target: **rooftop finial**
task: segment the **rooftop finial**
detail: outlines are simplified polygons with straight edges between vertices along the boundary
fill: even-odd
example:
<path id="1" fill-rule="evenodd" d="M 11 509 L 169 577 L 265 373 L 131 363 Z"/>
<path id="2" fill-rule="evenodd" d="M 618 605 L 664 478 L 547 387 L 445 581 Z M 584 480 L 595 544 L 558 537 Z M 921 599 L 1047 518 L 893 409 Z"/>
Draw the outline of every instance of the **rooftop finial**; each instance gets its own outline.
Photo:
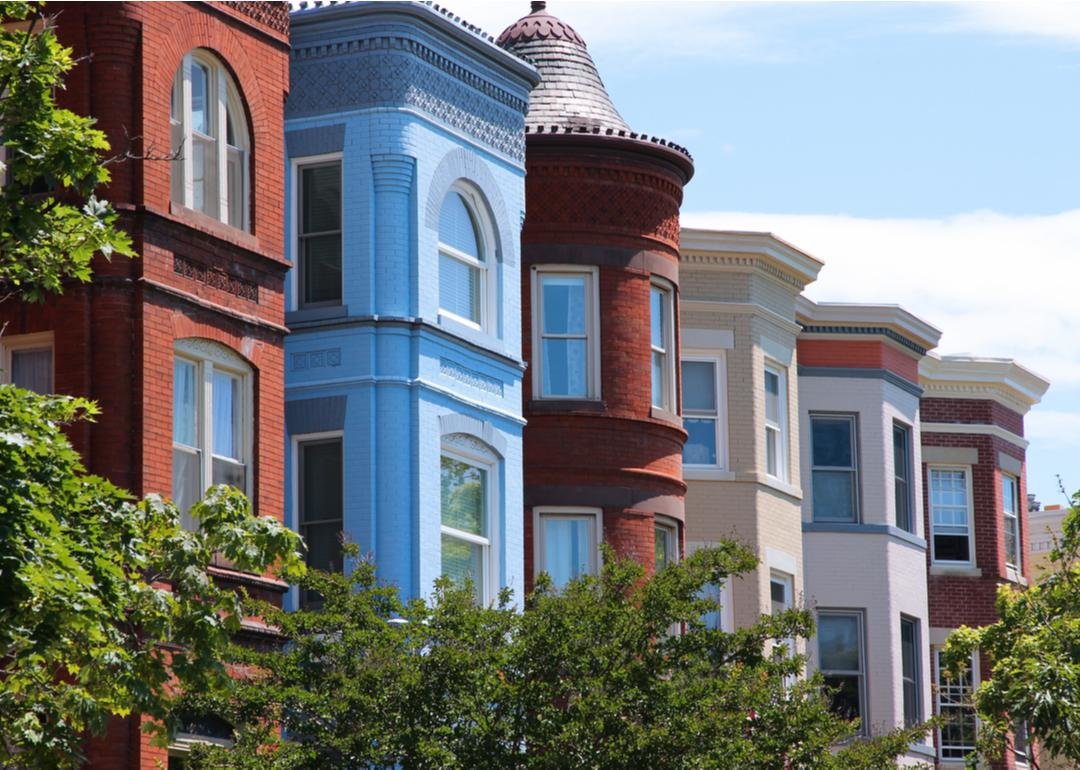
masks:
<path id="1" fill-rule="evenodd" d="M 532 0 L 531 5 L 531 12 L 535 13 L 546 9 L 546 0 Z"/>

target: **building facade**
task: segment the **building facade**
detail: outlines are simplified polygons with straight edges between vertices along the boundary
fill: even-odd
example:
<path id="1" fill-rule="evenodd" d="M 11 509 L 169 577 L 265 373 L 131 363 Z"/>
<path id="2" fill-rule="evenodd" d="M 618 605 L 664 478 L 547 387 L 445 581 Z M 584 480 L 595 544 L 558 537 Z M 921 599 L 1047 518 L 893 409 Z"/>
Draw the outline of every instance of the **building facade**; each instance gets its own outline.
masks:
<path id="1" fill-rule="evenodd" d="M 817 633 L 807 646 L 809 668 L 821 671 L 827 684 L 836 688 L 832 706 L 847 718 L 859 717 L 863 735 L 878 735 L 926 721 L 932 712 L 928 634 L 929 620 L 925 567 L 927 546 L 922 503 L 919 362 L 941 337 L 938 330 L 897 306 L 818 303 L 799 298 L 798 378 L 801 461 L 803 482 L 802 527 L 807 606 L 816 611 Z M 911 746 L 901 765 L 923 765 L 935 757 L 928 735 L 926 743 Z"/>
<path id="2" fill-rule="evenodd" d="M 87 396 L 101 404 L 101 418 L 72 428 L 72 438 L 88 469 L 139 495 L 162 492 L 186 510 L 211 483 L 230 482 L 251 496 L 256 513 L 282 519 L 283 477 L 282 383 L 284 324 L 283 288 L 287 264 L 283 250 L 282 108 L 287 91 L 288 11 L 285 3 L 65 3 L 57 21 L 59 39 L 80 61 L 57 96 L 60 105 L 95 117 L 116 152 L 156 158 L 175 151 L 176 160 L 131 160 L 111 165 L 112 181 L 102 193 L 119 210 L 121 226 L 131 234 L 140 259 L 97 260 L 90 285 L 65 287 L 65 293 L 40 305 L 4 304 L 0 312 L 2 358 L 17 383 L 42 391 Z M 154 768 L 167 761 L 168 751 L 151 746 L 136 717 L 114 720 L 106 736 L 88 745 L 88 768 Z M 286 586 L 271 578 L 238 573 L 221 564 L 212 570 L 217 579 L 278 602 Z M 248 628 L 244 637 L 260 641 L 258 629 Z"/>
<path id="3" fill-rule="evenodd" d="M 940 768 L 964 767 L 963 758 L 973 747 L 978 725 L 965 701 L 981 679 L 989 675 L 989 662 L 974 654 L 970 670 L 955 681 L 944 676 L 937 653 L 952 630 L 962 625 L 977 626 L 996 622 L 995 596 L 999 585 L 1027 586 L 1033 575 L 1028 557 L 1029 525 L 1026 502 L 1024 416 L 1041 398 L 1050 383 L 1010 359 L 930 355 L 920 363 L 919 376 L 924 392 L 920 406 L 925 528 L 928 540 L 927 558 L 932 677 L 938 693 L 935 711 L 947 719 L 936 737 Z M 1014 749 L 993 766 L 997 768 L 1027 767 L 1027 743 L 1023 725 L 1018 725 L 1013 737 Z"/>
<path id="4" fill-rule="evenodd" d="M 682 550 L 684 485 L 680 468 L 684 434 L 680 419 L 678 360 L 678 220 L 683 187 L 692 174 L 692 161 L 682 148 L 632 132 L 610 101 L 583 40 L 570 26 L 548 13 L 543 2 L 533 2 L 532 12 L 503 31 L 498 44 L 536 66 L 542 81 L 531 96 L 526 123 L 526 213 L 522 234 L 522 347 L 530 371 L 523 384 L 525 428 L 524 524 L 527 586 L 540 570 L 549 573 L 556 585 L 598 567 L 601 540 L 652 569 L 679 558 Z"/>
<path id="5" fill-rule="evenodd" d="M 473 581 L 478 600 L 489 603 L 505 585 L 522 595 L 522 373 L 519 233 L 524 209 L 524 119 L 529 91 L 538 79 L 533 68 L 494 45 L 491 39 L 435 7 L 415 2 L 345 4 L 297 11 L 292 16 L 291 93 L 286 110 L 285 249 L 294 266 L 286 283 L 288 336 L 285 362 L 287 442 L 285 491 L 288 520 L 308 540 L 310 564 L 333 571 L 343 569 L 339 531 L 376 561 L 379 578 L 398 586 L 404 599 L 427 595 L 440 574 Z"/>
<path id="6" fill-rule="evenodd" d="M 754 624 L 762 613 L 793 607 L 804 592 L 798 391 L 796 301 L 803 288 L 817 277 L 821 262 L 768 233 L 710 231 L 683 228 L 681 239 L 681 371 L 684 427 L 689 435 L 683 451 L 683 472 L 688 488 L 686 498 L 688 551 L 732 537 L 747 545 L 760 558 L 760 569 L 723 587 L 721 625 L 726 629 Z"/>

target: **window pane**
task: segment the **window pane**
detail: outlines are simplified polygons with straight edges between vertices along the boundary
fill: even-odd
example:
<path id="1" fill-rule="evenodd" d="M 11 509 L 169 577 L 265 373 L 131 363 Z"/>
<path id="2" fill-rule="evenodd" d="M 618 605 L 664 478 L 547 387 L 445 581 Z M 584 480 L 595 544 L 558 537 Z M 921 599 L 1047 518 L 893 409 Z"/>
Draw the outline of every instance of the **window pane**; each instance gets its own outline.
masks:
<path id="1" fill-rule="evenodd" d="M 485 535 L 486 525 L 484 512 L 486 472 L 478 467 L 444 456 L 441 460 L 441 516 L 443 525 L 481 536 Z"/>
<path id="2" fill-rule="evenodd" d="M 331 441 L 301 444 L 300 510 L 299 515 L 300 522 L 334 520 L 341 521 L 343 512 L 343 488 L 342 443 L 340 439 Z"/>
<path id="3" fill-rule="evenodd" d="M 914 523 L 911 513 L 909 453 L 909 433 L 905 427 L 894 425 L 893 432 L 894 488 L 894 504 L 896 525 L 905 531 L 914 532 Z"/>
<path id="4" fill-rule="evenodd" d="M 920 721 L 919 707 L 917 667 L 917 638 L 915 622 L 902 617 L 901 623 L 902 681 L 902 691 L 905 726 L 911 727 Z"/>
<path id="5" fill-rule="evenodd" d="M 815 521 L 854 521 L 856 517 L 855 494 L 855 474 L 851 471 L 831 471 L 813 470 L 812 475 L 813 497 L 813 516 Z"/>
<path id="6" fill-rule="evenodd" d="M 242 458 L 240 379 L 216 370 L 213 374 L 213 453 L 218 456 L 238 460 Z"/>
<path id="7" fill-rule="evenodd" d="M 193 61 L 191 69 L 191 107 L 192 129 L 208 136 L 213 135 L 211 112 L 209 101 L 209 87 L 210 77 L 208 69 L 204 65 Z"/>
<path id="8" fill-rule="evenodd" d="M 300 227 L 302 234 L 308 234 L 341 230 L 341 163 L 327 164 L 302 168 L 301 187 L 302 198 Z"/>
<path id="9" fill-rule="evenodd" d="M 774 476 L 778 475 L 778 432 L 774 429 L 766 428 L 766 465 L 768 474 Z"/>
<path id="10" fill-rule="evenodd" d="M 214 140 L 193 136 L 192 142 L 193 208 L 216 218 L 218 214 L 217 154 Z"/>
<path id="11" fill-rule="evenodd" d="M 593 560 L 590 534 L 593 526 L 593 519 L 588 518 L 561 516 L 541 516 L 544 548 L 542 568 L 549 574 L 556 588 L 561 588 L 572 579 L 591 572 Z"/>
<path id="12" fill-rule="evenodd" d="M 586 354 L 587 348 L 585 339 L 564 339 L 557 338 L 542 340 L 542 391 L 545 396 L 585 397 L 587 393 L 587 363 Z"/>
<path id="13" fill-rule="evenodd" d="M 340 302 L 342 293 L 341 246 L 341 233 L 302 237 L 303 303 L 310 304 L 328 302 Z"/>
<path id="14" fill-rule="evenodd" d="M 212 484 L 225 484 L 233 486 L 242 491 L 246 491 L 246 465 L 227 459 L 215 457 L 212 460 Z"/>
<path id="15" fill-rule="evenodd" d="M 966 562 L 970 560 L 969 540 L 967 535 L 950 535 L 934 534 L 934 559 L 938 561 L 955 561 Z"/>
<path id="16" fill-rule="evenodd" d="M 440 296 L 439 294 L 440 307 L 458 316 L 478 323 L 480 319 L 480 269 L 446 254 L 440 254 L 439 267 Z"/>
<path id="17" fill-rule="evenodd" d="M 716 420 L 712 418 L 694 418 L 686 417 L 682 422 L 689 435 L 683 451 L 683 460 L 685 464 L 710 465 L 717 465 L 716 436 Z"/>
<path id="18" fill-rule="evenodd" d="M 183 140 L 183 125 L 178 119 L 171 122 L 171 151 L 176 157 L 171 162 L 171 200 L 182 204 L 184 200 L 184 190 L 183 167 L 184 161 L 182 156 L 186 148 L 182 148 Z"/>
<path id="19" fill-rule="evenodd" d="M 483 549 L 481 545 L 458 539 L 444 533 L 441 538 L 442 554 L 442 574 L 446 575 L 459 585 L 463 585 L 467 578 L 472 578 L 475 598 L 478 603 L 482 601 L 482 588 L 484 580 L 483 563 Z"/>
<path id="20" fill-rule="evenodd" d="M 715 366 L 714 362 L 700 361 L 682 361 L 682 368 L 683 406 L 685 410 L 716 412 L 716 387 Z"/>
<path id="21" fill-rule="evenodd" d="M 842 718 L 850 720 L 861 717 L 860 706 L 860 677 L 855 675 L 828 675 L 824 677 L 824 684 L 833 691 L 830 694 L 830 709 L 836 714 Z"/>
<path id="22" fill-rule="evenodd" d="M 851 615 L 820 615 L 818 622 L 818 635 L 820 666 L 821 670 L 861 671 L 859 649 L 859 626 L 858 617 Z"/>
<path id="23" fill-rule="evenodd" d="M 341 522 L 306 525 L 301 527 L 301 534 L 304 538 L 308 549 L 306 558 L 308 566 L 328 572 L 339 573 L 343 571 L 343 561 L 341 537 Z"/>
<path id="24" fill-rule="evenodd" d="M 239 228 L 243 227 L 244 196 L 243 191 L 243 175 L 244 153 L 238 149 L 229 146 L 227 153 L 227 182 L 229 213 L 229 224 L 234 227 Z"/>
<path id="25" fill-rule="evenodd" d="M 51 393 L 53 389 L 52 377 L 53 361 L 52 348 L 44 348 L 13 350 L 11 356 L 11 370 L 10 377 L 11 383 L 19 387 L 41 394 Z"/>
<path id="26" fill-rule="evenodd" d="M 665 348 L 666 344 L 665 294 L 662 290 L 656 287 L 652 287 L 650 300 L 651 302 L 651 343 L 653 347 L 660 348 Z"/>
<path id="27" fill-rule="evenodd" d="M 450 192 L 445 196 L 440 214 L 439 233 L 440 242 L 477 259 L 481 259 L 476 228 L 473 218 L 462 196 L 455 192 Z"/>
<path id="28" fill-rule="evenodd" d="M 779 375 L 773 371 L 765 370 L 765 398 L 766 420 L 775 423 L 779 423 L 780 411 L 780 403 L 779 396 L 780 390 L 779 379 Z"/>
<path id="29" fill-rule="evenodd" d="M 543 326 L 542 334 L 561 334 L 586 335 L 586 328 L 585 310 L 586 306 L 586 276 L 551 277 L 545 276 L 542 280 Z"/>
<path id="30" fill-rule="evenodd" d="M 672 559 L 674 533 L 668 527 L 656 527 L 654 544 L 655 570 L 658 572 L 664 568 L 670 563 Z"/>
<path id="31" fill-rule="evenodd" d="M 196 364 L 179 359 L 174 359 L 173 407 L 173 441 L 191 447 L 197 447 L 196 410 Z"/>
<path id="32" fill-rule="evenodd" d="M 812 422 L 812 462 L 814 466 L 840 467 L 847 468 L 853 467 L 853 421 L 847 418 L 813 417 Z"/>
<path id="33" fill-rule="evenodd" d="M 172 458 L 172 498 L 174 503 L 181 512 L 181 522 L 184 529 L 195 530 L 194 520 L 188 513 L 191 506 L 201 498 L 202 492 L 199 474 L 200 456 L 197 451 L 174 448 Z"/>
<path id="34" fill-rule="evenodd" d="M 651 374 L 652 384 L 652 405 L 658 407 L 665 407 L 665 383 L 664 372 L 666 357 L 664 353 L 654 351 L 652 354 L 652 370 Z"/>

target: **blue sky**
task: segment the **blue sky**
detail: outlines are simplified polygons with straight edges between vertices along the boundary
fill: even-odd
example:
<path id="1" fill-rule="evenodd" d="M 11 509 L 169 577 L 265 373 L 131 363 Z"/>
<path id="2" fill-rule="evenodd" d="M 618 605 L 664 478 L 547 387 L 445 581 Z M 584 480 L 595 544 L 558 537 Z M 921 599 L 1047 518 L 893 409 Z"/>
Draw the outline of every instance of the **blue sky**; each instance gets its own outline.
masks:
<path id="1" fill-rule="evenodd" d="M 815 301 L 897 302 L 944 331 L 938 352 L 1013 357 L 1053 381 L 1049 393 L 1028 417 L 1028 485 L 1043 503 L 1061 501 L 1054 475 L 1060 474 L 1069 490 L 1080 488 L 1080 314 L 1074 309 L 1080 252 L 1080 3 L 830 3 L 586 2 L 554 0 L 547 7 L 583 35 L 618 108 L 634 129 L 678 141 L 696 156 L 696 176 L 687 189 L 682 220 L 692 226 L 768 230 L 826 261 L 820 277 L 806 292 Z M 529 10 L 526 1 L 446 0 L 451 10 L 494 34 Z"/>

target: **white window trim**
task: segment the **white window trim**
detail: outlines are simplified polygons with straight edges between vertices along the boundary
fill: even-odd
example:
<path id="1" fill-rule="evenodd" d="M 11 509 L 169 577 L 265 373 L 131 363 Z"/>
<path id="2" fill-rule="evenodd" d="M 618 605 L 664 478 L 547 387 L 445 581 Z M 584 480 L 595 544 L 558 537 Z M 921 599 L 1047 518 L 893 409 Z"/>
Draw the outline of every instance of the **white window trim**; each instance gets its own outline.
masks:
<path id="1" fill-rule="evenodd" d="M 716 592 L 720 606 L 719 617 L 720 626 L 718 630 L 730 633 L 735 630 L 733 601 L 732 578 L 730 577 L 719 584 L 710 584 Z M 715 548 L 720 544 L 715 541 L 686 541 L 685 546 L 685 552 L 687 557 L 703 548 Z"/>
<path id="2" fill-rule="evenodd" d="M 443 243 L 438 237 L 436 230 L 437 250 L 440 261 L 443 254 L 478 270 L 478 279 L 480 283 L 479 300 L 479 322 L 459 315 L 442 307 L 441 294 L 438 298 L 438 316 L 441 324 L 446 320 L 489 335 L 495 335 L 498 310 L 498 283 L 499 275 L 495 233 L 487 206 L 474 187 L 461 179 L 453 184 L 443 197 L 444 202 L 447 195 L 455 193 L 462 197 L 474 223 L 481 257 L 477 259 Z M 442 266 L 436 262 L 436 277 Z"/>
<path id="3" fill-rule="evenodd" d="M 663 329 L 663 348 L 659 349 L 651 344 L 651 324 L 650 328 L 650 349 L 651 355 L 659 352 L 664 355 L 664 364 L 662 374 L 662 392 L 659 404 L 652 398 L 651 403 L 652 408 L 672 413 L 677 413 L 676 384 L 676 349 L 674 300 L 675 294 L 673 286 L 667 281 L 654 277 L 650 285 L 650 324 L 651 322 L 651 299 L 653 290 L 658 290 L 662 297 Z M 650 374 L 652 364 L 650 355 Z"/>
<path id="4" fill-rule="evenodd" d="M 244 494 L 250 498 L 253 494 L 256 462 L 253 453 L 253 437 L 255 421 L 253 369 L 238 355 L 217 343 L 199 339 L 188 338 L 174 341 L 174 357 L 195 364 L 197 373 L 196 396 L 196 434 L 200 452 L 200 496 L 210 486 L 213 475 L 212 426 L 213 420 L 212 382 L 214 368 L 219 369 L 240 379 L 242 401 L 240 405 L 241 443 L 242 459 L 246 468 Z M 179 447 L 187 449 L 186 445 L 178 445 L 173 441 L 173 450 Z"/>
<path id="5" fill-rule="evenodd" d="M 441 499 L 439 512 L 440 574 L 441 576 L 441 537 L 444 533 L 456 538 L 484 546 L 482 557 L 485 569 L 484 579 L 477 584 L 481 595 L 481 602 L 485 607 L 496 599 L 499 589 L 499 576 L 502 548 L 500 521 L 501 503 L 498 496 L 501 464 L 497 455 L 493 452 L 482 454 L 457 444 L 451 444 L 444 441 L 440 448 L 439 459 L 440 464 L 443 457 L 462 462 L 485 471 L 486 477 L 484 493 L 486 504 L 485 517 L 487 537 L 479 536 L 442 524 Z"/>
<path id="6" fill-rule="evenodd" d="M 341 152 L 323 154 L 290 158 L 290 187 L 289 216 L 291 236 L 288 243 L 292 251 L 291 256 L 293 278 L 290 289 L 288 301 L 292 310 L 300 310 L 303 306 L 301 300 L 301 251 L 300 214 L 299 210 L 300 202 L 301 171 L 304 167 L 328 164 L 338 162 L 341 175 L 341 227 L 342 249 L 341 269 L 342 275 L 342 294 L 339 305 L 344 305 L 344 296 L 345 278 L 347 269 L 344 248 L 345 222 L 344 212 L 345 190 L 344 159 Z M 320 303 L 309 307 L 333 306 L 332 303 Z"/>
<path id="7" fill-rule="evenodd" d="M 597 267 L 574 265 L 544 265 L 532 267 L 531 296 L 532 362 L 532 396 L 534 400 L 566 401 L 601 400 L 601 373 L 599 299 L 599 272 Z M 542 390 L 543 359 L 542 354 L 542 278 L 548 275 L 586 275 L 587 285 L 585 293 L 586 305 L 585 311 L 586 317 L 586 396 L 543 395 Z"/>
<path id="8" fill-rule="evenodd" d="M 968 465 L 942 464 L 936 463 L 927 465 L 927 498 L 929 510 L 931 564 L 949 567 L 976 567 L 974 506 L 973 497 L 972 466 Z M 965 473 L 969 548 L 969 559 L 965 561 L 939 560 L 936 555 L 933 492 L 933 470 L 963 471 Z"/>
<path id="9" fill-rule="evenodd" d="M 936 646 L 931 648 L 931 660 L 935 670 L 935 677 L 933 689 L 936 715 L 941 716 L 941 698 L 942 668 L 940 656 L 941 647 Z M 942 757 L 943 751 L 941 728 L 936 728 L 936 736 L 937 758 L 945 767 L 969 767 L 962 758 L 946 758 Z M 981 682 L 979 672 L 980 659 L 978 650 L 974 650 L 971 657 L 971 693 L 975 692 Z M 979 732 L 980 720 L 975 712 L 976 740 Z"/>
<path id="10" fill-rule="evenodd" d="M 215 116 L 217 135 L 213 138 L 216 153 L 219 211 L 215 219 L 230 227 L 230 207 L 235 203 L 229 200 L 227 167 L 228 163 L 227 119 L 230 96 L 235 96 L 231 105 L 242 129 L 242 146 L 237 147 L 242 153 L 241 203 L 242 209 L 239 230 L 250 232 L 250 210 L 251 192 L 250 175 L 251 141 L 247 124 L 247 107 L 239 93 L 238 88 L 220 60 L 210 52 L 202 49 L 193 49 L 184 56 L 181 65 L 180 91 L 183 183 L 183 200 L 176 202 L 195 212 L 194 202 L 193 153 L 189 150 L 193 145 L 193 131 L 191 111 L 191 67 L 196 61 L 206 67 L 212 82 L 208 84 L 212 90 L 210 97 L 216 104 Z M 234 94 L 230 94 L 230 84 Z M 170 114 L 170 133 L 172 119 Z"/>
<path id="11" fill-rule="evenodd" d="M 864 736 L 869 735 L 870 715 L 869 680 L 867 649 L 867 635 L 866 610 L 861 608 L 842 608 L 830 607 L 817 609 L 818 620 L 823 615 L 846 616 L 856 616 L 858 621 L 859 649 L 859 657 L 860 669 L 858 673 L 860 680 L 860 708 L 861 714 L 859 730 L 857 734 Z M 815 636 L 815 653 L 818 670 L 824 675 L 828 675 L 822 665 L 820 650 L 820 638 Z M 837 675 L 844 675 L 851 672 L 841 672 Z"/>
<path id="12" fill-rule="evenodd" d="M 685 469 L 699 469 L 726 470 L 728 466 L 727 381 L 726 372 L 726 355 L 724 351 L 707 352 L 692 350 L 684 350 L 680 360 L 680 364 L 688 362 L 705 362 L 714 364 L 716 411 L 715 418 L 716 428 L 716 465 L 683 462 Z M 709 419 L 710 415 L 700 414 L 685 408 L 685 395 L 682 400 L 683 406 L 683 417 Z M 685 392 L 685 380 L 681 384 Z"/>
<path id="13" fill-rule="evenodd" d="M 50 374 L 52 389 L 56 390 L 55 373 L 55 348 L 54 335 L 52 331 L 13 335 L 6 334 L 0 335 L 0 383 L 7 384 L 12 384 L 13 353 L 24 350 L 48 348 L 51 352 L 51 360 L 52 368 Z"/>
<path id="14" fill-rule="evenodd" d="M 680 562 L 679 543 L 679 526 L 676 520 L 669 517 L 658 514 L 654 516 L 654 528 L 662 528 L 669 531 L 670 535 L 669 541 L 668 564 L 674 564 Z"/>
<path id="15" fill-rule="evenodd" d="M 765 432 L 762 436 L 764 446 L 765 464 L 765 476 L 787 483 L 790 475 L 790 461 L 788 455 L 788 403 L 789 399 L 787 379 L 787 368 L 778 362 L 766 358 L 762 371 L 762 396 L 766 397 L 764 373 L 770 372 L 778 376 L 778 423 L 770 423 L 767 418 L 763 419 Z M 770 429 L 777 431 L 776 451 L 777 455 L 776 462 L 777 474 L 769 474 L 768 469 L 768 443 L 766 439 L 767 433 Z M 767 410 L 763 401 L 763 418 Z"/>
<path id="16" fill-rule="evenodd" d="M 544 517 L 592 518 L 592 561 L 590 574 L 599 575 L 603 565 L 601 545 L 603 541 L 603 508 L 566 506 L 541 506 L 533 508 L 533 577 L 537 577 L 545 568 L 544 559 L 544 529 L 542 525 Z"/>
<path id="17" fill-rule="evenodd" d="M 860 436 L 859 414 L 855 412 L 821 412 L 815 411 L 809 413 L 810 429 L 810 493 L 812 518 L 815 522 L 838 523 L 858 523 L 862 522 L 861 497 Z M 852 473 L 853 482 L 853 518 L 849 521 L 832 518 L 818 518 L 813 493 L 813 481 L 814 473 L 819 470 L 824 471 L 840 471 Z M 852 464 L 850 468 L 835 466 L 819 466 L 814 464 L 813 451 L 814 418 L 831 419 L 842 419 L 848 421 L 850 425 Z"/>
<path id="18" fill-rule="evenodd" d="M 1021 523 L 1021 511 L 1019 501 L 1019 479 L 1013 474 L 1001 472 L 1002 508 L 1002 521 L 1004 527 L 1007 519 L 1011 519 L 1015 528 L 1016 540 L 1016 548 L 1013 554 L 1005 552 L 1005 559 L 1006 567 L 1014 573 L 1018 575 L 1022 573 L 1023 563 L 1023 555 Z M 1011 515 L 1006 509 L 1005 488 L 1006 480 L 1012 481 L 1013 497 L 1012 503 L 1014 511 Z M 1004 548 L 1006 542 L 1003 531 L 1002 539 Z"/>

